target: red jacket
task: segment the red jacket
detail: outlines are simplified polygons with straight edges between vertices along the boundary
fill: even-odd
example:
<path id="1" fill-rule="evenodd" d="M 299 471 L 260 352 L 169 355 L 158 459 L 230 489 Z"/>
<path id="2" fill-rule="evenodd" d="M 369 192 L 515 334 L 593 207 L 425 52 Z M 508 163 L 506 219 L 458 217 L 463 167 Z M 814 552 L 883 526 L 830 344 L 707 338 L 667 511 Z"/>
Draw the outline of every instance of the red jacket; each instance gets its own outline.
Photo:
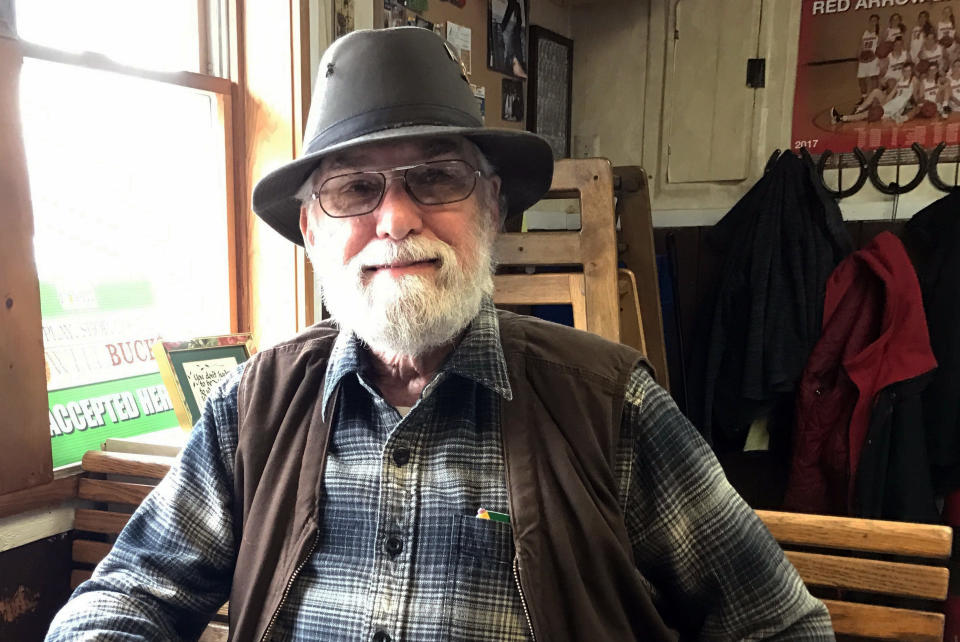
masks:
<path id="1" fill-rule="evenodd" d="M 822 334 L 807 363 L 798 392 L 791 470 L 785 502 L 785 509 L 807 512 L 849 515 L 860 456 L 867 434 L 876 395 L 887 386 L 917 377 L 936 368 L 936 362 L 931 349 L 919 284 L 913 267 L 900 240 L 893 233 L 883 232 L 865 248 L 851 255 L 838 266 L 827 282 Z"/>

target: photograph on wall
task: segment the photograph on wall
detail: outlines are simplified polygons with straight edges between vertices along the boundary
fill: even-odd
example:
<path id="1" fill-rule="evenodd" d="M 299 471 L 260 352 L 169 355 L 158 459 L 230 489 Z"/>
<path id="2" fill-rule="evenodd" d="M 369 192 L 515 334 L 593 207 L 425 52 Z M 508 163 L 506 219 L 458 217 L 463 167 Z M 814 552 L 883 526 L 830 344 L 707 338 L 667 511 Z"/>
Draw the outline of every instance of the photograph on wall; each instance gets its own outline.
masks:
<path id="1" fill-rule="evenodd" d="M 485 121 L 485 105 L 486 91 L 484 86 L 479 86 L 472 83 L 470 85 L 473 94 L 477 101 L 480 110 L 481 118 Z"/>
<path id="2" fill-rule="evenodd" d="M 529 54 L 530 64 L 528 84 L 527 128 L 547 140 L 551 147 L 554 159 L 570 157 L 573 53 L 573 41 L 537 25 L 531 25 L 530 30 L 530 45 Z"/>
<path id="3" fill-rule="evenodd" d="M 334 6 L 335 14 L 335 30 L 334 37 L 338 38 L 350 32 L 354 31 L 354 0 L 335 0 Z"/>
<path id="4" fill-rule="evenodd" d="M 499 72 L 521 78 L 527 78 L 527 15 L 526 0 L 488 0 L 488 67 Z"/>
<path id="5" fill-rule="evenodd" d="M 414 20 L 414 24 L 413 26 L 433 31 L 435 27 L 434 23 L 425 19 L 420 16 L 416 16 Z"/>
<path id="6" fill-rule="evenodd" d="M 383 23 L 383 28 L 388 28 L 404 26 L 407 24 L 406 11 L 402 3 L 393 0 L 384 0 Z"/>
<path id="7" fill-rule="evenodd" d="M 523 92 L 523 81 L 521 80 L 503 78 L 502 81 L 502 120 L 512 122 L 519 122 L 523 120 L 524 109 Z"/>
<path id="8" fill-rule="evenodd" d="M 808 147 L 812 153 L 852 151 L 855 146 L 862 149 L 910 147 L 914 142 L 929 148 L 943 141 L 951 145 L 960 142 L 960 46 L 956 40 L 955 3 L 950 0 L 923 3 L 881 2 L 874 0 L 802 0 L 802 9 L 792 136 L 792 148 Z"/>

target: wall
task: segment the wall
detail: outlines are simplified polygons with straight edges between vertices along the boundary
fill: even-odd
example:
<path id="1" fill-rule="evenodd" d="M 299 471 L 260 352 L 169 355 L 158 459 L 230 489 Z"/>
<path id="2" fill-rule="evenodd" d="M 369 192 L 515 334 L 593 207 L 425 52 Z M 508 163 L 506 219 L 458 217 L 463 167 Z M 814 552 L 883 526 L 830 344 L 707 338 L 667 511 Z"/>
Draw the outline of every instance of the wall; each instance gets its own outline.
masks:
<path id="1" fill-rule="evenodd" d="M 526 121 L 516 122 L 504 121 L 501 117 L 502 79 L 511 77 L 487 68 L 487 2 L 483 0 L 468 0 L 464 7 L 459 8 L 451 3 L 430 0 L 427 11 L 421 16 L 434 23 L 450 21 L 471 28 L 472 66 L 470 82 L 486 89 L 486 105 L 485 124 L 489 127 L 515 129 L 523 129 Z M 528 23 L 539 24 L 568 37 L 571 33 L 569 10 L 552 0 L 530 0 Z M 383 24 L 383 3 L 378 1 L 374 5 L 373 23 L 378 26 Z M 408 11 L 408 16 L 416 15 Z"/>
<path id="2" fill-rule="evenodd" d="M 572 11 L 559 0 L 530 0 L 530 23 L 548 29 L 568 38 L 572 38 L 573 34 L 571 21 Z"/>
<path id="3" fill-rule="evenodd" d="M 677 185 L 665 181 L 666 149 L 663 138 L 664 77 L 672 35 L 672 10 L 675 0 L 612 0 L 571 9 L 571 21 L 574 46 L 573 139 L 575 156 L 599 155 L 608 157 L 616 164 L 642 165 L 650 175 L 655 226 L 708 225 L 715 223 L 760 177 L 773 149 L 789 147 L 801 4 L 796 0 L 762 0 L 759 53 L 767 59 L 766 88 L 757 91 L 753 132 L 742 133 L 752 137 L 750 175 L 746 181 Z M 893 210 L 893 198 L 880 193 L 868 184 L 855 196 L 840 203 L 847 220 L 889 219 Z M 919 188 L 899 198 L 897 218 L 907 218 L 942 194 L 925 181 Z M 879 175 L 890 181 L 896 169 L 884 166 Z M 707 60 L 713 53 L 705 49 L 703 55 Z M 827 181 L 836 179 L 828 172 Z"/>
<path id="4" fill-rule="evenodd" d="M 15 642 L 33 642 L 42 640 L 53 617 L 70 596 L 71 538 L 69 534 L 63 533 L 0 553 L 0 640 Z"/>

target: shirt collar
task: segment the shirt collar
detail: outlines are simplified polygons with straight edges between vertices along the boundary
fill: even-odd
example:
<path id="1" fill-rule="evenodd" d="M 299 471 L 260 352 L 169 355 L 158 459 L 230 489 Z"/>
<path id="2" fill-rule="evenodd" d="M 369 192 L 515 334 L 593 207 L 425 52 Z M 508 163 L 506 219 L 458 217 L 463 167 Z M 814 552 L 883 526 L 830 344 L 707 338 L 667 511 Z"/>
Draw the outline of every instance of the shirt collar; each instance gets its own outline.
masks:
<path id="1" fill-rule="evenodd" d="M 507 400 L 512 400 L 512 391 L 509 382 L 505 360 L 500 340 L 498 315 L 492 301 L 485 296 L 477 315 L 468 327 L 466 333 L 445 364 L 441 367 L 440 372 L 456 374 L 486 387 Z M 348 374 L 361 373 L 366 369 L 367 356 L 360 340 L 351 332 L 341 332 L 336 339 L 328 361 L 322 400 L 324 417 L 329 408 L 329 403 L 341 380 Z"/>
<path id="2" fill-rule="evenodd" d="M 488 388 L 508 401 L 512 399 L 512 390 L 509 383 L 506 364 L 500 339 L 498 315 L 491 299 L 484 297 L 479 312 L 469 326 L 465 335 L 441 371 L 453 373 L 474 381 Z"/>

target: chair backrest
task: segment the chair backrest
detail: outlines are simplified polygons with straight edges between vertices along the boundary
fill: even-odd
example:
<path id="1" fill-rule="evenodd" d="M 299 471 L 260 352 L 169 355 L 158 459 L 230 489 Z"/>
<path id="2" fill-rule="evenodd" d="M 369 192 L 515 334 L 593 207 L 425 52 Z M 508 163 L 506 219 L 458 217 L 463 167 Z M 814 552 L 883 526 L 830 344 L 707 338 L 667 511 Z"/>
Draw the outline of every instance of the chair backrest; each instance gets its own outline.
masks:
<path id="1" fill-rule="evenodd" d="M 649 178 L 640 166 L 619 166 L 613 168 L 616 199 L 616 213 L 620 226 L 618 238 L 620 247 L 619 261 L 635 275 L 635 286 L 641 317 L 644 346 L 642 350 L 655 369 L 658 383 L 669 391 L 669 377 L 660 298 L 657 266 L 654 242 L 653 223 Z M 622 340 L 629 345 L 634 345 L 629 339 Z"/>
<path id="2" fill-rule="evenodd" d="M 572 308 L 575 329 L 587 330 L 586 301 L 583 273 L 539 273 L 537 274 L 504 274 L 495 276 L 494 302 L 498 305 L 522 305 L 569 304 Z"/>
<path id="3" fill-rule="evenodd" d="M 617 284 L 617 249 L 613 192 L 613 177 L 610 163 L 607 159 L 592 158 L 588 159 L 565 159 L 556 162 L 551 187 L 545 198 L 580 198 L 581 226 L 580 231 L 507 233 L 500 234 L 497 239 L 495 254 L 500 265 L 536 266 L 541 265 L 582 265 L 585 324 L 584 329 L 616 342 L 620 340 L 619 306 Z M 511 275 L 523 280 L 528 275 Z"/>
<path id="4" fill-rule="evenodd" d="M 75 514 L 74 529 L 78 532 L 72 546 L 72 556 L 75 568 L 71 574 L 71 587 L 75 588 L 90 576 L 93 567 L 109 553 L 116 536 L 128 522 L 130 515 L 168 471 L 174 461 L 173 457 L 108 452 L 94 450 L 84 453 L 81 464 L 82 470 L 88 474 L 78 480 L 78 498 L 95 502 L 96 508 L 78 508 Z"/>
<path id="5" fill-rule="evenodd" d="M 767 511 L 756 512 L 782 547 L 806 584 L 822 597 L 830 612 L 836 634 L 888 640 L 938 641 L 943 639 L 944 619 L 942 603 L 947 597 L 949 572 L 945 564 L 951 553 L 952 530 L 946 526 Z"/>

